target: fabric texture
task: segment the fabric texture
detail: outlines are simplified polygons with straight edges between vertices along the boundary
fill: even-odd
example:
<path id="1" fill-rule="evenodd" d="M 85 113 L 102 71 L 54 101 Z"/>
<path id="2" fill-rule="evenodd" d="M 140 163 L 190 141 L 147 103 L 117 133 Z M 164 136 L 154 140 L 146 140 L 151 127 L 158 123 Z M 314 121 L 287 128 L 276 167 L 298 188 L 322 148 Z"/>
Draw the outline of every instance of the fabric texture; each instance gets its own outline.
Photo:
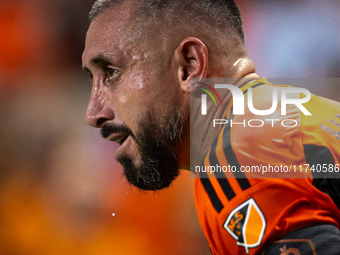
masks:
<path id="1" fill-rule="evenodd" d="M 259 116 L 246 109 L 244 115 L 232 115 L 232 102 L 226 117 L 228 121 L 223 127 L 203 160 L 195 182 L 195 200 L 199 221 L 210 246 L 212 254 L 262 254 L 265 247 L 294 231 L 310 226 L 323 225 L 333 226 L 338 229 L 340 220 L 339 201 L 340 179 L 335 179 L 339 174 L 338 169 L 340 161 L 340 139 L 337 134 L 340 130 L 340 103 L 313 95 L 304 105 L 313 115 L 305 115 L 293 104 L 286 104 L 286 115 L 281 114 L 280 96 L 276 111 L 269 116 Z M 247 105 L 247 93 L 251 91 L 255 109 L 269 109 L 272 105 L 272 94 L 274 87 L 280 94 L 283 89 L 291 86 L 272 85 L 265 78 L 242 87 L 245 97 L 245 105 Z M 302 236 L 307 232 L 295 232 L 294 239 L 306 239 Z M 283 249 L 279 254 L 285 254 Z"/>

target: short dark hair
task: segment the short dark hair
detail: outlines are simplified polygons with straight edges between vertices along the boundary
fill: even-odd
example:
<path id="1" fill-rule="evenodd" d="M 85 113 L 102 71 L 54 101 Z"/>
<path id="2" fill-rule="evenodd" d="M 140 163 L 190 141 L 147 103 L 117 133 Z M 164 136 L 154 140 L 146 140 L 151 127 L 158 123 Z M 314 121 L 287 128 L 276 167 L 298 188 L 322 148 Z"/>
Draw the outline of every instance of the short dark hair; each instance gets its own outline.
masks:
<path id="1" fill-rule="evenodd" d="M 202 29 L 210 29 L 217 30 L 221 33 L 232 33 L 238 37 L 243 44 L 245 43 L 245 39 L 241 15 L 239 9 L 234 0 L 97 0 L 93 5 L 89 15 L 90 22 L 99 14 L 103 12 L 108 8 L 120 3 L 127 1 L 131 1 L 138 4 L 138 14 L 144 17 L 152 17 L 161 20 L 165 20 L 174 24 L 181 21 L 181 23 L 197 30 Z"/>

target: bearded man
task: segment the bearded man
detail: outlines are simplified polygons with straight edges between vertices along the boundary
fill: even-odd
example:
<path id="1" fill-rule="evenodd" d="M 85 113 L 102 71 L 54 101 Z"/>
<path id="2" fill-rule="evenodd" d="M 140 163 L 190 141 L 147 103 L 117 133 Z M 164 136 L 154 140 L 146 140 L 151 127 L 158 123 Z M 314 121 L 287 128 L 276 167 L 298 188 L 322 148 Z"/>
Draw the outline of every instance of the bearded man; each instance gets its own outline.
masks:
<path id="1" fill-rule="evenodd" d="M 195 200 L 200 224 L 214 254 L 339 254 L 340 246 L 339 178 L 316 178 L 306 165 L 326 164 L 328 169 L 339 170 L 340 154 L 339 125 L 340 104 L 311 95 L 305 100 L 297 91 L 295 99 L 307 104 L 283 104 L 285 95 L 294 91 L 285 86 L 274 86 L 255 73 L 255 65 L 247 56 L 242 21 L 238 7 L 233 0 L 98 0 L 94 4 L 90 13 L 91 24 L 87 33 L 83 58 L 83 68 L 91 77 L 93 86 L 86 117 L 88 124 L 100 129 L 103 137 L 120 144 L 115 157 L 123 166 L 125 176 L 132 185 L 144 190 L 158 190 L 168 187 L 179 174 L 180 169 L 199 169 L 195 185 Z M 202 95 L 202 91 L 214 90 L 214 79 L 224 79 L 233 86 L 218 92 L 219 104 L 214 104 Z M 254 128 L 254 113 L 273 109 L 270 126 Z M 244 171 L 253 167 L 280 170 L 286 176 L 262 176 Z M 287 176 L 285 171 L 288 167 L 297 166 L 297 173 Z M 264 116 L 255 119 L 260 124 L 269 120 Z M 307 117 L 303 109 L 310 109 L 313 119 Z M 327 120 L 332 118 L 334 127 L 328 128 Z M 243 103 L 254 107 L 244 111 Z M 274 121 L 279 121 L 282 125 L 274 129 Z M 235 114 L 234 109 L 243 110 L 242 115 Z M 272 100 L 282 107 L 273 108 Z M 216 120 L 224 123 L 216 128 Z M 243 94 L 252 96 L 243 98 Z"/>

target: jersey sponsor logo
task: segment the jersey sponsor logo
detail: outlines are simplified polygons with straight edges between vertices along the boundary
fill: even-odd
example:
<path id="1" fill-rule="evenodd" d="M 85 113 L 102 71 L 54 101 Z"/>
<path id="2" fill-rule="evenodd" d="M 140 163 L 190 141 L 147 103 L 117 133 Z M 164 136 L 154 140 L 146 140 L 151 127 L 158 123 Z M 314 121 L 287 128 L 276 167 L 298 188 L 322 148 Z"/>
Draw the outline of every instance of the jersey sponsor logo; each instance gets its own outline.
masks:
<path id="1" fill-rule="evenodd" d="M 335 137 L 340 140 L 340 131 L 338 132 L 337 132 L 325 125 L 321 124 L 320 127 L 322 129 L 329 133 Z M 337 127 L 340 128 L 340 123 L 339 123 L 336 121 L 332 119 L 329 119 L 328 121 Z M 339 118 L 340 118 L 340 114 L 336 114 L 335 116 Z"/>
<path id="2" fill-rule="evenodd" d="M 274 251 L 276 251 L 278 255 L 297 255 L 306 254 L 317 255 L 314 244 L 313 244 L 312 240 L 308 239 L 285 239 L 281 240 L 278 240 L 273 242 L 269 247 L 268 251 L 264 250 L 262 254 L 273 254 Z"/>
<path id="3" fill-rule="evenodd" d="M 231 212 L 228 217 L 224 224 L 224 227 L 229 233 L 237 242 L 237 245 L 244 247 L 247 254 L 249 254 L 249 248 L 255 248 L 261 244 L 266 226 L 266 222 L 265 217 L 253 198 L 251 198 L 245 202 L 240 205 Z"/>
<path id="4" fill-rule="evenodd" d="M 295 248 L 291 248 L 287 249 L 286 246 L 286 244 L 284 247 L 279 249 L 281 251 L 279 252 L 283 252 L 279 255 L 301 255 L 300 251 L 299 250 Z"/>

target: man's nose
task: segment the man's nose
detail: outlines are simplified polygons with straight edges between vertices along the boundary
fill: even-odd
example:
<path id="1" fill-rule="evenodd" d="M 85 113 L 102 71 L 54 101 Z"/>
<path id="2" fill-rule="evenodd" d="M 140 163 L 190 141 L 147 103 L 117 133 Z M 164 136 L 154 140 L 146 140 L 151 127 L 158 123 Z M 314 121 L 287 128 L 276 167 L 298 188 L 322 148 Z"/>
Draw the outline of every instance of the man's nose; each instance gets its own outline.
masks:
<path id="1" fill-rule="evenodd" d="M 89 103 L 86 114 L 86 120 L 88 124 L 94 127 L 99 128 L 103 127 L 103 126 L 106 122 L 114 119 L 114 112 L 112 108 L 109 103 L 104 91 L 98 90 L 97 88 L 93 88 L 92 91 Z"/>

